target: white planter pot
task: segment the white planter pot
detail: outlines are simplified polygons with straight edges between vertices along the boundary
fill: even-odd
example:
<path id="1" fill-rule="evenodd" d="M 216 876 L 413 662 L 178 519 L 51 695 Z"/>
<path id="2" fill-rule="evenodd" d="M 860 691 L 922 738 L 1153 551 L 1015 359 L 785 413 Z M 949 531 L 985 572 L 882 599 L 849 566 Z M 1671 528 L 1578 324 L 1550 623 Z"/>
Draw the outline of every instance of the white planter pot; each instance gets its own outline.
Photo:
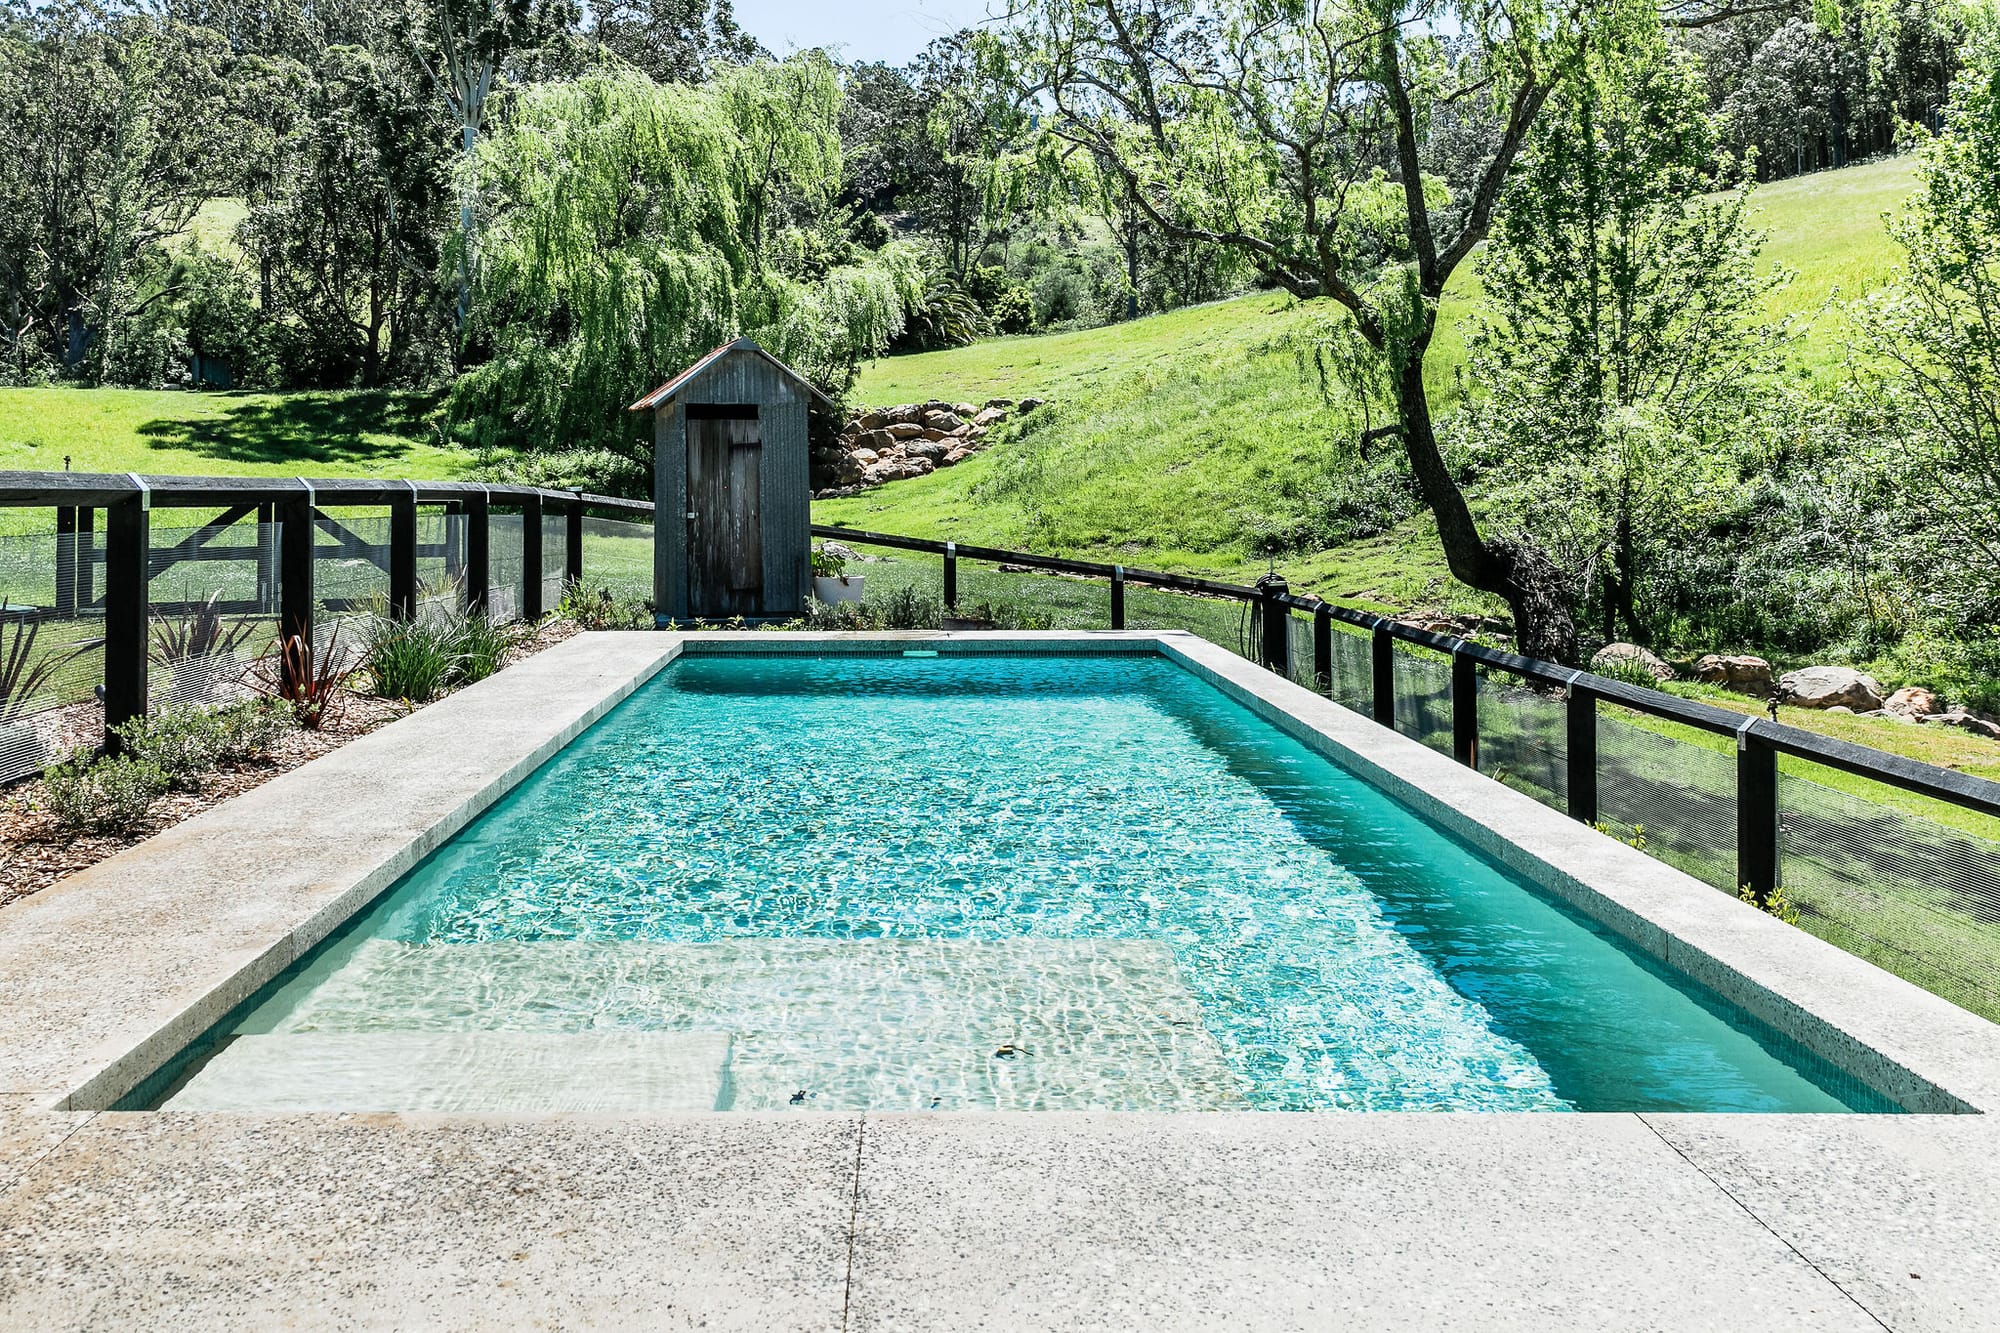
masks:
<path id="1" fill-rule="evenodd" d="M 834 577 L 815 577 L 813 581 L 815 598 L 824 604 L 859 603 L 863 597 L 864 575 L 843 575 Z"/>

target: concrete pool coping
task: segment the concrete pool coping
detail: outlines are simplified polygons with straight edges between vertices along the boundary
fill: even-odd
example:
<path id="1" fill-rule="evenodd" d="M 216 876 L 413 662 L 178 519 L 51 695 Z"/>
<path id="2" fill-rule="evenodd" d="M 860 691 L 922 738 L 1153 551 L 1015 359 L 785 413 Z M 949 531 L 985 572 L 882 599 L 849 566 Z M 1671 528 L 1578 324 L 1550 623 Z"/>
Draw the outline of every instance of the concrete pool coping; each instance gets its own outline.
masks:
<path id="1" fill-rule="evenodd" d="M 1033 1327 L 1984 1327 L 2000 1274 L 2000 1121 L 1990 1116 L 1044 1114 L 684 1116 L 261 1115 L 96 1111 L 217 1020 L 689 646 L 770 651 L 1159 651 L 1672 962 L 1806 1040 L 1833 1041 L 1919 1102 L 1992 1109 L 1997 1028 L 1203 641 L 1172 634 L 803 636 L 628 633 L 575 638 L 0 912 L 0 1185 L 0 1326 L 199 1321 L 203 1326 L 649 1324 L 792 1328 Z"/>

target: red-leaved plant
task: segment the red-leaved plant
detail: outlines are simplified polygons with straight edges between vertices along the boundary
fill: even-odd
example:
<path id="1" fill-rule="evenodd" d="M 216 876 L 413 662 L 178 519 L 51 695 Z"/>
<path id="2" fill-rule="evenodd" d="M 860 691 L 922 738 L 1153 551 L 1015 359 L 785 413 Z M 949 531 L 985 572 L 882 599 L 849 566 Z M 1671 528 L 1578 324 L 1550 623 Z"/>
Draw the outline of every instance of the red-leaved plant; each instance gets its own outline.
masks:
<path id="1" fill-rule="evenodd" d="M 316 650 L 311 640 L 295 634 L 273 644 L 273 650 L 260 659 L 250 671 L 250 680 L 259 693 L 288 702 L 301 728 L 315 731 L 338 718 L 346 700 L 346 681 L 363 665 L 358 654 L 340 644 L 338 627 L 334 628 L 323 650 Z"/>

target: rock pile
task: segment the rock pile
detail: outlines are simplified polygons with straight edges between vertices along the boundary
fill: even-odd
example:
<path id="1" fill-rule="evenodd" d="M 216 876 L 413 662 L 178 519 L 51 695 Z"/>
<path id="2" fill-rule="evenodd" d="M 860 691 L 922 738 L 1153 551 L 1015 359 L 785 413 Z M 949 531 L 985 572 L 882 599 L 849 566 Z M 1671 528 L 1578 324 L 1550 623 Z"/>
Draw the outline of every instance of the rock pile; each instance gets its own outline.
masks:
<path id="1" fill-rule="evenodd" d="M 994 398 L 981 405 L 933 400 L 865 410 L 846 423 L 833 441 L 812 451 L 812 482 L 815 499 L 835 498 L 895 480 L 925 475 L 941 467 L 951 467 L 982 447 L 991 428 L 1042 405 L 1043 400 Z"/>

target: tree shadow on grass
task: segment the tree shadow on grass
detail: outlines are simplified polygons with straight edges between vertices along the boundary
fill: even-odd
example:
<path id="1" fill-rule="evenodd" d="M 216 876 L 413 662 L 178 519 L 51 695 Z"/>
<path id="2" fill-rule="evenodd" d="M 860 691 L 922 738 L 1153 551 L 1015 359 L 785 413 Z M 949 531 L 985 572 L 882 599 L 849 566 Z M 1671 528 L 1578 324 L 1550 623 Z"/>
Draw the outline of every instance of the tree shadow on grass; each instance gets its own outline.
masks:
<path id="1" fill-rule="evenodd" d="M 194 420 L 159 419 L 140 424 L 136 433 L 157 447 L 181 449 L 225 462 L 261 464 L 364 463 L 396 460 L 432 434 L 426 418 L 436 403 L 436 396 L 378 390 L 268 395 L 214 395 L 238 401 L 221 415 Z"/>

